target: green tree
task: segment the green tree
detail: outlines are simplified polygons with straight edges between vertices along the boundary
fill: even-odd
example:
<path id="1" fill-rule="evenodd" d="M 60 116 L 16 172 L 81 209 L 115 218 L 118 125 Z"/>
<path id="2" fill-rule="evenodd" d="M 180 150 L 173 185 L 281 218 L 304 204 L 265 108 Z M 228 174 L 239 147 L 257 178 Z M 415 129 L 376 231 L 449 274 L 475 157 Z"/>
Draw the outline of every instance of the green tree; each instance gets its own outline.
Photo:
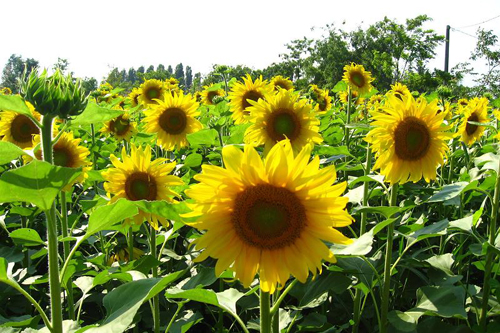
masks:
<path id="1" fill-rule="evenodd" d="M 185 77 L 183 65 L 184 64 L 180 63 L 176 66 L 175 71 L 175 77 L 178 81 L 179 79 L 179 84 L 183 86 L 185 85 Z"/>
<path id="2" fill-rule="evenodd" d="M 492 30 L 486 30 L 479 28 L 476 35 L 478 39 L 475 49 L 472 52 L 470 59 L 475 61 L 482 60 L 486 62 L 486 72 L 481 75 L 475 74 L 476 78 L 474 80 L 478 85 L 480 95 L 481 93 L 489 92 L 498 97 L 500 96 L 500 48 L 497 43 L 499 37 L 495 35 Z"/>
<path id="3" fill-rule="evenodd" d="M 169 65 L 167 69 L 167 71 L 171 76 L 173 74 L 173 70 L 171 65 Z"/>
<path id="4" fill-rule="evenodd" d="M 96 79 L 92 77 L 90 78 L 84 77 L 86 78 L 82 79 L 82 86 L 85 91 L 86 94 L 88 94 L 93 91 L 98 89 L 98 83 Z"/>
<path id="5" fill-rule="evenodd" d="M 137 73 L 135 69 L 134 68 L 130 68 L 128 71 L 127 80 L 133 84 L 137 81 Z"/>
<path id="6" fill-rule="evenodd" d="M 29 57 L 25 60 L 19 55 L 12 54 L 9 58 L 2 72 L 2 81 L 1 85 L 4 87 L 7 87 L 11 89 L 13 93 L 19 93 L 18 84 L 18 80 L 22 75 L 26 67 L 27 74 L 31 73 L 32 69 L 38 66 L 38 61 Z"/>
<path id="7" fill-rule="evenodd" d="M 152 65 L 150 65 L 146 71 L 146 73 L 149 73 L 154 71 L 154 66 Z"/>
<path id="8" fill-rule="evenodd" d="M 192 74 L 192 70 L 190 66 L 186 66 L 185 83 L 187 89 L 189 89 L 191 87 L 193 78 Z"/>
<path id="9" fill-rule="evenodd" d="M 53 69 L 55 72 L 58 68 L 63 74 L 67 74 L 68 66 L 69 68 L 69 63 L 67 59 L 59 58 L 58 56 L 58 60 L 55 65 L 54 63 Z M 73 76 L 73 74 L 75 73 L 71 72 L 71 76 Z"/>

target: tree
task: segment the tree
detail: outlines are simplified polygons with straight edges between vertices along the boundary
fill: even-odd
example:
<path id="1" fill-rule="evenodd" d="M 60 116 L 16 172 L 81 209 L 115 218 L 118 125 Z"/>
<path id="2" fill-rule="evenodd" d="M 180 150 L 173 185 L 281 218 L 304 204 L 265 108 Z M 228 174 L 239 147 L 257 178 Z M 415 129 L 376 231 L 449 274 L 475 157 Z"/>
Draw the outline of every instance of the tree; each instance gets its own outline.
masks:
<path id="1" fill-rule="evenodd" d="M 157 71 L 160 72 L 165 72 L 166 70 L 164 65 L 163 64 L 159 64 L 157 68 Z"/>
<path id="2" fill-rule="evenodd" d="M 97 90 L 98 86 L 97 80 L 94 78 L 93 77 L 89 78 L 85 77 L 86 78 L 82 79 L 82 86 L 86 93 L 87 94 L 95 90 Z"/>
<path id="3" fill-rule="evenodd" d="M 69 66 L 69 63 L 67 59 L 59 58 L 58 56 L 58 60 L 55 65 L 54 63 L 53 69 L 55 72 L 58 68 L 63 74 L 66 74 L 66 72 Z M 75 73 L 71 72 L 71 76 L 73 76 L 73 74 Z"/>
<path id="4" fill-rule="evenodd" d="M 152 65 L 150 66 L 149 66 L 146 72 L 147 73 L 153 72 L 154 70 L 154 66 Z"/>
<path id="5" fill-rule="evenodd" d="M 471 55 L 470 59 L 475 61 L 479 60 L 483 60 L 486 62 L 487 68 L 486 72 L 482 75 L 474 74 L 478 77 L 474 80 L 479 86 L 479 92 L 483 93 L 488 91 L 498 98 L 500 94 L 500 47 L 496 49 L 492 47 L 497 46 L 498 36 L 494 35 L 492 30 L 486 30 L 479 28 L 477 32 L 477 38 L 478 38 L 476 46 Z"/>
<path id="6" fill-rule="evenodd" d="M 185 80 L 186 88 L 189 89 L 191 87 L 193 78 L 192 74 L 192 70 L 190 66 L 186 66 L 186 71 Z"/>
<path id="7" fill-rule="evenodd" d="M 107 83 L 111 84 L 115 88 L 119 86 L 122 81 L 122 75 L 118 69 L 119 68 L 113 68 L 111 72 L 110 72 L 105 80 Z"/>
<path id="8" fill-rule="evenodd" d="M 34 59 L 30 58 L 23 60 L 21 56 L 19 56 L 12 54 L 9 58 L 3 70 L 2 75 L 2 86 L 7 87 L 11 89 L 13 93 L 18 93 L 18 80 L 22 75 L 25 69 L 28 75 L 34 68 L 38 66 L 38 62 Z"/>
<path id="9" fill-rule="evenodd" d="M 169 65 L 167 69 L 167 71 L 171 76 L 173 74 L 173 70 L 171 65 Z"/>
<path id="10" fill-rule="evenodd" d="M 184 86 L 185 84 L 185 76 L 183 67 L 182 63 L 180 63 L 176 66 L 175 71 L 175 77 L 179 82 L 180 85 Z"/>
<path id="11" fill-rule="evenodd" d="M 127 80 L 133 84 L 137 81 L 137 73 L 135 69 L 134 68 L 130 68 L 128 71 Z"/>
<path id="12" fill-rule="evenodd" d="M 198 72 L 194 75 L 193 86 L 193 90 L 196 91 L 201 90 L 201 74 L 202 73 Z"/>

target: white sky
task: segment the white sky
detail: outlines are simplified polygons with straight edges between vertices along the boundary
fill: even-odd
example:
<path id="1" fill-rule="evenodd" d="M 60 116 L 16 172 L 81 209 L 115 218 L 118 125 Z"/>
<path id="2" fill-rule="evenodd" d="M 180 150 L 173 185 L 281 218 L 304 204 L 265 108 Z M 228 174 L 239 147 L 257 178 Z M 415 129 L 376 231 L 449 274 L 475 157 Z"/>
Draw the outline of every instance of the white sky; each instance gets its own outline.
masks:
<path id="1" fill-rule="evenodd" d="M 359 26 L 365 28 L 386 16 L 401 23 L 420 14 L 427 14 L 434 20 L 424 27 L 433 29 L 440 34 L 445 34 L 446 25 L 457 28 L 481 22 L 500 15 L 500 0 L 453 1 L 431 0 L 409 1 L 400 0 L 358 1 L 311 0 L 303 1 L 264 0 L 231 1 L 227 0 L 143 1 L 90 0 L 56 1 L 3 0 L 0 4 L 2 31 L 0 42 L 0 69 L 4 67 L 9 57 L 13 53 L 38 60 L 41 66 L 51 68 L 58 57 L 68 59 L 71 71 L 80 77 L 96 77 L 99 81 L 114 67 L 125 68 L 163 64 L 173 66 L 181 62 L 192 67 L 193 72 L 209 73 L 213 64 L 237 65 L 242 64 L 258 69 L 280 60 L 278 54 L 286 52 L 285 44 L 294 39 L 320 36 L 321 28 L 311 32 L 312 26 L 320 28 L 331 22 L 349 32 Z M 476 39 L 452 30 L 450 49 L 450 69 L 459 62 L 466 61 L 475 45 Z M 444 44 L 437 48 L 437 59 L 430 64 L 430 68 L 444 68 Z M 496 36 L 500 35 L 500 18 L 480 25 L 486 29 L 494 29 Z M 474 36 L 478 26 L 459 29 Z"/>

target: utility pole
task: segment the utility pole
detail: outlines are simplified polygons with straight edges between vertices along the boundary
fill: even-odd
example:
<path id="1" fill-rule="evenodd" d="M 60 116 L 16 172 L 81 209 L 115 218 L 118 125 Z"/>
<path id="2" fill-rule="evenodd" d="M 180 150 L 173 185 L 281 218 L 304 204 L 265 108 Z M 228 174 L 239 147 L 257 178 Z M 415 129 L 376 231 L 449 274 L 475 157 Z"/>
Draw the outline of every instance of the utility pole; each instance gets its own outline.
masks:
<path id="1" fill-rule="evenodd" d="M 445 50 L 445 66 L 444 70 L 447 74 L 449 71 L 449 51 L 450 33 L 450 27 L 448 24 L 446 27 L 446 31 Z"/>

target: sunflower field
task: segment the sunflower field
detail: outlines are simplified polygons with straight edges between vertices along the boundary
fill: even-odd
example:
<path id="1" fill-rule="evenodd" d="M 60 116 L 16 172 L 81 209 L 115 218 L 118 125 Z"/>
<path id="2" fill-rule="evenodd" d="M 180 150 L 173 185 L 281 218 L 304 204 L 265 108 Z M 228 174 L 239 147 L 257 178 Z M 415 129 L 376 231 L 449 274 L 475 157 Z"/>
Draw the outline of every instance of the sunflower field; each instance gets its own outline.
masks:
<path id="1" fill-rule="evenodd" d="M 267 80 L 260 76 L 224 77 L 199 91 L 188 91 L 174 78 L 145 80 L 129 91 L 105 83 L 88 95 L 78 81 L 59 72 L 34 71 L 20 79 L 20 95 L 3 88 L 0 97 L 0 332 L 103 332 L 407 332 L 500 332 L 500 237 L 497 224 L 500 198 L 499 99 L 481 96 L 457 97 L 444 89 L 423 95 L 395 82 L 388 91 L 376 90 L 376 78 L 360 64 L 346 63 L 342 79 L 330 90 L 312 84 L 299 90 L 289 78 L 277 75 Z"/>

